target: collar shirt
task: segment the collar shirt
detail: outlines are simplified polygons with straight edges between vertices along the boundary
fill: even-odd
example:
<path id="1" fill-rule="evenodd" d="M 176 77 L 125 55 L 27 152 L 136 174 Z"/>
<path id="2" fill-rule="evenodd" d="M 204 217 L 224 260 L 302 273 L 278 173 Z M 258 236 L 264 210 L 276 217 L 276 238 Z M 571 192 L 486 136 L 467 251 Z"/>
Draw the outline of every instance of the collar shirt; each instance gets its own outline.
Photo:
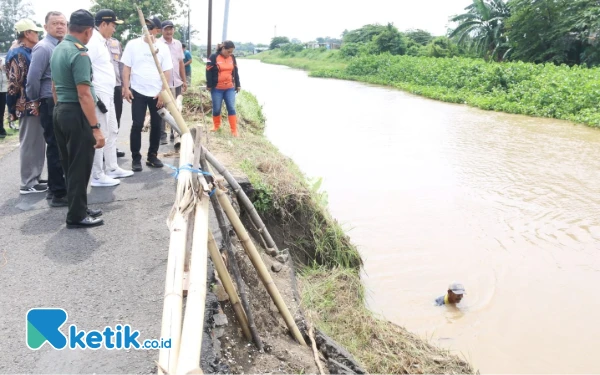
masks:
<path id="1" fill-rule="evenodd" d="M 92 63 L 93 73 L 93 84 L 97 92 L 113 97 L 114 93 L 114 89 L 116 82 L 115 70 L 110 55 L 108 47 L 108 40 L 101 35 L 99 31 L 94 29 L 92 37 L 86 46 L 88 50 L 88 54 Z"/>
<path id="2" fill-rule="evenodd" d="M 179 69 L 180 65 L 180 61 L 183 62 L 184 58 L 182 44 L 180 41 L 173 38 L 170 43 L 165 40 L 163 36 L 157 40 L 168 46 L 171 56 L 173 68 L 169 85 L 172 89 L 181 86 L 183 83 L 183 77 L 180 76 L 180 71 Z"/>
<path id="3" fill-rule="evenodd" d="M 48 34 L 32 48 L 32 53 L 31 62 L 28 73 L 26 91 L 28 98 L 33 101 L 45 98 L 52 98 L 52 85 L 50 64 L 50 60 L 54 49 L 60 41 Z"/>

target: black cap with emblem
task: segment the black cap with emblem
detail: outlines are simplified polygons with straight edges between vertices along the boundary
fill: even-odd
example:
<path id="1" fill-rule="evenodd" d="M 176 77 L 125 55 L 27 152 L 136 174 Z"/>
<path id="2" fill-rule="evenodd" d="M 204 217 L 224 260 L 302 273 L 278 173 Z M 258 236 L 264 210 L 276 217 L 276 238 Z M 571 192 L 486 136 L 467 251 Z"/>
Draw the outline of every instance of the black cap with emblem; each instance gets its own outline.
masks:
<path id="1" fill-rule="evenodd" d="M 97 12 L 95 16 L 95 20 L 96 24 L 100 24 L 102 22 L 107 22 L 109 23 L 114 22 L 117 24 L 123 24 L 124 22 L 123 20 L 119 20 L 116 15 L 115 12 L 109 9 L 102 9 Z"/>
<path id="2" fill-rule="evenodd" d="M 80 9 L 72 13 L 70 17 L 70 24 L 75 25 L 87 27 L 94 27 L 95 25 L 94 20 L 94 16 L 88 11 L 84 9 Z"/>
<path id="3" fill-rule="evenodd" d="M 145 19 L 145 21 L 147 25 L 149 30 L 156 29 L 160 29 L 162 28 L 162 24 L 160 19 L 156 16 L 152 16 L 150 17 Z"/>

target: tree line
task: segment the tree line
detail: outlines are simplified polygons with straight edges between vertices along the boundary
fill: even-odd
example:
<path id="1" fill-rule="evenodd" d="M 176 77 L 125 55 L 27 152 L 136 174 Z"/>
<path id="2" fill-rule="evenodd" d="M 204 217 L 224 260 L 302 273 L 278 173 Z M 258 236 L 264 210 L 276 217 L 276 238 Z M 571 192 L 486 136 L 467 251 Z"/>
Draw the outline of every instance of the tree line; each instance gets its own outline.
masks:
<path id="1" fill-rule="evenodd" d="M 352 57 L 367 54 L 375 55 L 383 54 L 436 57 L 461 57 L 482 58 L 488 61 L 519 61 L 535 63 L 552 63 L 556 64 L 596 66 L 600 64 L 600 0 L 473 0 L 463 13 L 450 17 L 450 21 L 455 22 L 457 26 L 442 36 L 435 36 L 424 30 L 417 29 L 400 32 L 393 24 L 382 25 L 376 24 L 367 25 L 355 30 L 345 30 L 342 34 L 341 56 Z M 292 53 L 299 52 L 303 47 L 292 42 L 287 37 L 277 37 L 272 40 L 270 48 L 282 48 L 283 52 Z M 330 41 L 330 37 L 318 39 Z"/>

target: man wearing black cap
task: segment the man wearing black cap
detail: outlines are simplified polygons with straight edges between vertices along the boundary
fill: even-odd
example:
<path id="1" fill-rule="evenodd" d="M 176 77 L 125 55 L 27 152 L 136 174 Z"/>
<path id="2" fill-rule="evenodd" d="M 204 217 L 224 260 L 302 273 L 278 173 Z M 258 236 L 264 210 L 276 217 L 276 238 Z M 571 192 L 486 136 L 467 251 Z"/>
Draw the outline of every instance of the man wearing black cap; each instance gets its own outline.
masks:
<path id="1" fill-rule="evenodd" d="M 97 217 L 103 214 L 101 210 L 87 209 L 87 187 L 90 177 L 95 150 L 103 147 L 105 143 L 95 112 L 97 99 L 92 82 L 92 65 L 85 46 L 93 35 L 94 25 L 94 18 L 89 11 L 81 9 L 72 13 L 70 18 L 69 33 L 55 49 L 50 61 L 52 76 L 52 90 L 56 106 L 54 112 L 55 136 L 58 145 L 67 186 L 68 211 L 66 220 L 67 228 L 92 227 L 103 224 L 103 220 Z"/>
<path id="2" fill-rule="evenodd" d="M 162 117 L 158 114 L 158 110 L 164 106 L 159 94 L 162 90 L 162 80 L 158 71 L 148 43 L 154 48 L 162 70 L 168 83 L 170 79 L 170 71 L 173 67 L 169 50 L 163 43 L 156 43 L 155 37 L 161 30 L 161 21 L 156 17 L 152 17 L 145 20 L 152 40 L 148 41 L 145 36 L 127 42 L 122 58 L 124 66 L 122 79 L 123 83 L 123 97 L 132 104 L 132 118 L 133 122 L 130 137 L 130 144 L 132 155 L 132 171 L 142 171 L 141 158 L 141 135 L 147 108 L 149 109 L 151 118 L 150 141 L 146 165 L 157 168 L 163 167 L 163 163 L 157 157 L 160 142 Z"/>
<path id="3" fill-rule="evenodd" d="M 89 57 L 92 63 L 94 91 L 98 99 L 98 104 L 96 108 L 96 116 L 101 126 L 101 130 L 106 140 L 104 148 L 96 150 L 92 170 L 91 187 L 108 187 L 120 184 L 119 178 L 132 176 L 134 172 L 121 169 L 117 162 L 116 145 L 118 133 L 118 129 L 113 97 L 116 80 L 114 66 L 112 62 L 108 46 L 108 40 L 115 32 L 117 23 L 122 25 L 123 21 L 118 19 L 113 10 L 103 9 L 96 12 L 95 21 L 96 28 L 92 37 L 86 45 Z"/>

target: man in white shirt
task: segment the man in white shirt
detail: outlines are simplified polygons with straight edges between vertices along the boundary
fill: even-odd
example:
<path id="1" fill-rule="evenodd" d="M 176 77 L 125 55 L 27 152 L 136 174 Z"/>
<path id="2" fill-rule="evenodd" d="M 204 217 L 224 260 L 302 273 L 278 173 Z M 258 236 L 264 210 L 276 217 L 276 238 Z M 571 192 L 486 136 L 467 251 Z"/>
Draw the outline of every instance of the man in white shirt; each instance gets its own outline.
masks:
<path id="1" fill-rule="evenodd" d="M 141 135 L 146 113 L 146 107 L 150 112 L 151 119 L 150 142 L 146 165 L 157 168 L 163 167 L 163 163 L 157 158 L 161 135 L 161 117 L 158 113 L 159 109 L 163 107 L 163 102 L 159 95 L 162 89 L 162 81 L 150 49 L 149 42 L 156 52 L 159 63 L 167 81 L 170 81 L 170 71 L 173 67 L 169 49 L 162 43 L 157 43 L 155 37 L 161 30 L 162 25 L 160 19 L 155 16 L 145 20 L 152 40 L 148 41 L 145 36 L 129 41 L 123 53 L 122 62 L 124 64 L 122 80 L 123 97 L 132 104 L 132 118 L 133 122 L 130 137 L 130 146 L 132 154 L 132 171 L 142 171 L 141 158 Z"/>
<path id="2" fill-rule="evenodd" d="M 92 64 L 93 74 L 93 83 L 98 100 L 96 108 L 96 115 L 100 124 L 100 128 L 106 140 L 104 148 L 96 149 L 92 168 L 91 187 L 106 187 L 120 184 L 119 178 L 132 176 L 133 172 L 122 169 L 117 165 L 116 143 L 118 132 L 118 128 L 114 103 L 114 90 L 116 82 L 115 72 L 110 53 L 108 42 L 116 30 L 116 24 L 122 24 L 123 20 L 118 20 L 113 10 L 104 9 L 97 12 L 95 18 L 96 27 L 90 40 L 86 46 Z"/>
<path id="3" fill-rule="evenodd" d="M 173 68 L 171 75 L 171 79 L 168 82 L 172 93 L 175 98 L 187 90 L 187 84 L 185 71 L 184 58 L 182 43 L 173 37 L 175 32 L 175 28 L 173 22 L 169 20 L 162 22 L 162 37 L 157 40 L 162 41 L 169 49 L 171 56 Z M 167 144 L 167 134 L 165 131 L 165 122 L 162 120 L 161 129 L 161 144 Z M 174 134 L 171 128 L 171 140 L 174 140 Z"/>

